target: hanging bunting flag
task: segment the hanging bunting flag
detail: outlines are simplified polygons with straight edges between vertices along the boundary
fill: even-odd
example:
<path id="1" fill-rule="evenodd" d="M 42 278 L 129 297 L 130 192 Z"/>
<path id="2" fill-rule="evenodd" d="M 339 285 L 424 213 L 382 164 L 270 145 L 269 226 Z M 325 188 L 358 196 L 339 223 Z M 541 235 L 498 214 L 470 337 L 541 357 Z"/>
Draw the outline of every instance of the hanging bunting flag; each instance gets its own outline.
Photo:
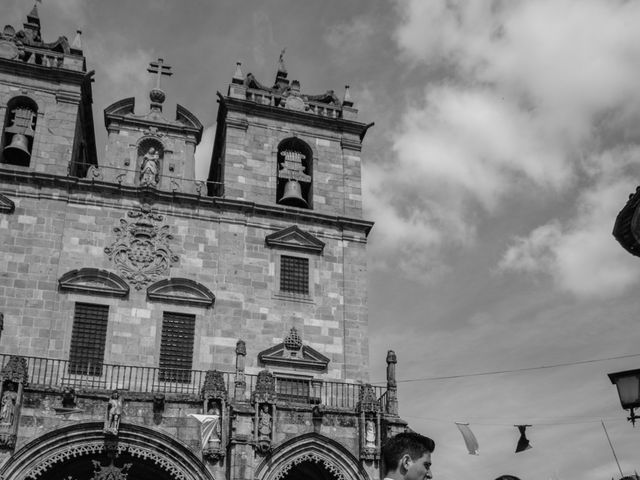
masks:
<path id="1" fill-rule="evenodd" d="M 531 427 L 531 425 L 514 425 L 518 429 L 520 433 L 520 437 L 517 444 L 516 448 L 515 453 L 518 453 L 532 448 L 529 441 L 526 436 L 525 432 L 527 427 Z"/>
<path id="2" fill-rule="evenodd" d="M 469 454 L 474 455 L 479 455 L 479 445 L 477 440 L 475 436 L 469 427 L 469 423 L 463 423 L 455 422 L 455 423 L 463 437 Z"/>

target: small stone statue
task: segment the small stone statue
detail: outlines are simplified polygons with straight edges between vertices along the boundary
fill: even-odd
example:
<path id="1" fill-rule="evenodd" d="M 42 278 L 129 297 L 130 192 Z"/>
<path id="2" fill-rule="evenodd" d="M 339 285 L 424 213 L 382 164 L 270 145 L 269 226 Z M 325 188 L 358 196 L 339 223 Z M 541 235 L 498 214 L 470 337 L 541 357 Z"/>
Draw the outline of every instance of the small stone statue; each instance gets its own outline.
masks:
<path id="1" fill-rule="evenodd" d="M 15 412 L 16 406 L 17 394 L 14 390 L 14 384 L 8 383 L 4 393 L 3 394 L 1 402 L 0 417 L 0 425 L 6 428 L 12 425 L 15 419 Z"/>
<path id="2" fill-rule="evenodd" d="M 109 398 L 106 414 L 104 432 L 113 435 L 117 435 L 123 408 L 123 402 L 117 390 L 114 390 L 110 399 Z"/>
<path id="3" fill-rule="evenodd" d="M 143 185 L 154 186 L 158 184 L 159 180 L 159 155 L 154 147 L 150 147 L 146 154 L 144 156 L 142 162 L 140 176 L 140 184 Z"/>
<path id="4" fill-rule="evenodd" d="M 221 439 L 221 411 L 217 401 L 215 400 L 210 400 L 209 407 L 206 415 L 217 416 L 217 418 L 211 420 L 211 426 L 209 427 L 211 432 L 207 442 L 210 448 L 219 448 Z"/>
<path id="5" fill-rule="evenodd" d="M 365 448 L 376 448 L 376 439 L 375 426 L 374 421 L 369 419 L 370 420 L 366 420 L 365 427 Z"/>
<path id="6" fill-rule="evenodd" d="M 258 441 L 271 441 L 272 425 L 272 417 L 269 412 L 269 408 L 267 404 L 263 404 L 261 408 L 259 419 L 258 428 Z"/>

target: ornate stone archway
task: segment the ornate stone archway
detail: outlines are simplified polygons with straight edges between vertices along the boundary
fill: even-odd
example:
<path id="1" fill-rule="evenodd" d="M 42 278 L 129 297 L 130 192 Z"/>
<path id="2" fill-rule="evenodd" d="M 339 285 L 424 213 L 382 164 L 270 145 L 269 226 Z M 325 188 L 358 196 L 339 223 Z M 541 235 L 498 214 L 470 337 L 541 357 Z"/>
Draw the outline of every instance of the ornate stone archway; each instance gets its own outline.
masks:
<path id="1" fill-rule="evenodd" d="M 165 434 L 148 428 L 135 425 L 121 424 L 117 440 L 105 437 L 103 422 L 92 422 L 79 424 L 55 430 L 35 439 L 16 452 L 0 470 L 0 476 L 5 480 L 44 480 L 55 472 L 59 474 L 65 466 L 85 462 L 97 471 L 109 467 L 109 462 L 115 462 L 123 472 L 128 461 L 145 472 L 142 476 L 148 476 L 150 472 L 155 472 L 154 477 L 159 479 L 186 480 L 215 480 L 200 459 L 184 444 Z"/>
<path id="2" fill-rule="evenodd" d="M 369 476 L 355 456 L 341 444 L 325 436 L 315 433 L 309 433 L 290 440 L 280 445 L 258 465 L 255 475 L 255 480 L 285 480 L 294 469 L 303 464 L 315 464 L 336 480 L 370 480 Z"/>

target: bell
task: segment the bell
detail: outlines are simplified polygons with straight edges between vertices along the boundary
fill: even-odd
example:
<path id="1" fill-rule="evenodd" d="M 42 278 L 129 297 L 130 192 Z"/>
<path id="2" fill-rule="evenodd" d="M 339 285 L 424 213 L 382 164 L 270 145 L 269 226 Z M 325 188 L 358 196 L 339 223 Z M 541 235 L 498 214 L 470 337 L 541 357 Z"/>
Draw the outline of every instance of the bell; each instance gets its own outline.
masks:
<path id="1" fill-rule="evenodd" d="M 284 192 L 278 203 L 292 206 L 304 208 L 308 208 L 308 205 L 304 198 L 303 198 L 300 184 L 297 180 L 289 179 L 284 188 Z"/>
<path id="2" fill-rule="evenodd" d="M 23 134 L 17 133 L 13 135 L 11 143 L 4 148 L 4 162 L 16 165 L 28 166 L 30 161 L 30 154 L 28 146 L 28 138 Z"/>

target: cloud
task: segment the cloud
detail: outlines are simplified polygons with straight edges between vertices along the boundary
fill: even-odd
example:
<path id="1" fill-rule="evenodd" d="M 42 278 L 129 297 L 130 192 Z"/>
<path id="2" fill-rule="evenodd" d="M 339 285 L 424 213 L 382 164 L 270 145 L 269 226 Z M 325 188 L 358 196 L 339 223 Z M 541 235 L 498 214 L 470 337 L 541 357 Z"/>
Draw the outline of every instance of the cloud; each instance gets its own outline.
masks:
<path id="1" fill-rule="evenodd" d="M 369 46 L 371 38 L 375 32 L 375 27 L 371 17 L 362 15 L 362 16 L 355 17 L 348 22 L 332 25 L 328 27 L 323 36 L 324 41 L 332 48 L 341 53 L 335 58 L 345 61 L 351 61 L 353 57 L 360 54 Z"/>
<path id="2" fill-rule="evenodd" d="M 634 127 L 640 107 L 640 90 L 635 85 L 640 73 L 640 32 L 631 26 L 640 19 L 640 4 L 621 1 L 585 0 L 556 0 L 496 2 L 430 1 L 413 0 L 396 4 L 401 19 L 394 35 L 402 57 L 418 78 L 405 93 L 404 110 L 391 138 L 394 155 L 384 174 L 371 176 L 378 184 L 367 187 L 378 196 L 373 200 L 379 208 L 375 218 L 396 219 L 389 227 L 379 220 L 380 236 L 399 245 L 408 238 L 431 252 L 416 257 L 416 261 L 438 258 L 453 244 L 472 246 L 479 226 L 506 214 L 505 206 L 513 199 L 528 196 L 535 204 L 562 200 L 567 191 L 596 210 L 589 212 L 580 210 L 579 221 L 562 213 L 532 231 L 530 237 L 515 239 L 500 265 L 515 271 L 543 271 L 551 273 L 566 290 L 587 294 L 597 287 L 578 280 L 604 263 L 619 265 L 621 254 L 596 252 L 602 247 L 607 252 L 608 230 L 622 197 L 614 198 L 625 187 L 610 177 L 604 182 L 595 161 L 616 164 L 612 151 L 640 142 L 639 132 Z M 607 276 L 612 288 L 627 285 L 636 275 L 619 269 Z M 597 195 L 608 196 L 605 210 Z M 599 221 L 608 228 L 597 229 Z"/>
<path id="3" fill-rule="evenodd" d="M 563 223 L 555 220 L 534 229 L 528 236 L 515 238 L 500 261 L 499 268 L 503 271 L 513 271 L 529 273 L 544 273 L 550 275 L 559 287 L 574 294 L 585 297 L 610 297 L 620 295 L 640 280 L 640 264 L 630 260 L 629 254 L 615 243 L 611 233 L 616 214 L 621 208 L 631 188 L 623 165 L 640 159 L 640 148 L 597 156 L 592 162 L 600 166 L 598 174 L 593 176 L 594 183 L 584 188 L 577 199 L 573 219 Z M 619 164 L 614 164 L 611 157 L 615 157 Z"/>

